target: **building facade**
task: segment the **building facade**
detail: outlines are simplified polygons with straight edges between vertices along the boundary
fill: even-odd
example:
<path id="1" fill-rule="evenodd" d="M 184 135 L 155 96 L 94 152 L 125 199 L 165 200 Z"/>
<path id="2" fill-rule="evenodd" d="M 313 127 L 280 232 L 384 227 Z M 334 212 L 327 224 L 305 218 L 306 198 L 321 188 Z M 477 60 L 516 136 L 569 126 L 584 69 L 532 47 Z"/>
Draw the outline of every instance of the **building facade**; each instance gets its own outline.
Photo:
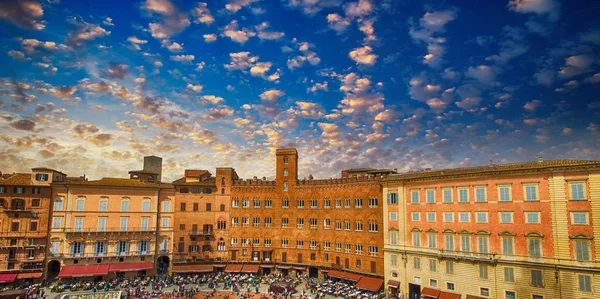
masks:
<path id="1" fill-rule="evenodd" d="M 384 242 L 386 290 L 393 295 L 403 294 L 405 298 L 417 298 L 421 295 L 449 294 L 447 299 L 456 294 L 469 298 L 598 298 L 600 294 L 600 255 L 598 239 L 600 232 L 600 161 L 558 160 L 544 162 L 541 158 L 536 162 L 489 166 L 416 172 L 392 175 L 383 180 L 383 193 L 386 197 L 384 209 Z"/>
<path id="2" fill-rule="evenodd" d="M 173 250 L 174 199 L 175 191 L 172 184 L 166 184 L 151 180 L 151 175 L 160 177 L 160 173 L 145 168 L 144 170 L 130 172 L 130 178 L 105 178 L 93 181 L 89 180 L 56 182 L 52 184 L 52 200 L 47 259 L 46 279 L 80 277 L 81 272 L 94 272 L 90 276 L 132 275 L 140 272 L 151 273 L 168 273 Z M 144 162 L 155 162 L 155 157 L 146 157 Z"/>
<path id="3" fill-rule="evenodd" d="M 364 169 L 347 174 L 343 178 L 316 180 L 310 175 L 307 181 L 298 179 L 298 154 L 296 149 L 277 149 L 276 154 L 276 169 L 275 180 L 254 179 L 233 181 L 231 192 L 230 226 L 228 248 L 230 261 L 254 263 L 260 263 L 266 273 L 270 271 L 273 264 L 285 273 L 300 273 L 316 277 L 335 269 L 363 275 L 383 276 L 383 254 L 382 250 L 383 236 L 381 177 L 391 172 L 387 170 Z"/>
<path id="4" fill-rule="evenodd" d="M 65 181 L 66 175 L 53 169 L 41 168 L 33 168 L 31 173 L 0 174 L 0 273 L 9 273 L 14 275 L 8 280 L 37 279 L 42 277 L 47 241 L 49 210 L 51 199 L 51 183 Z"/>

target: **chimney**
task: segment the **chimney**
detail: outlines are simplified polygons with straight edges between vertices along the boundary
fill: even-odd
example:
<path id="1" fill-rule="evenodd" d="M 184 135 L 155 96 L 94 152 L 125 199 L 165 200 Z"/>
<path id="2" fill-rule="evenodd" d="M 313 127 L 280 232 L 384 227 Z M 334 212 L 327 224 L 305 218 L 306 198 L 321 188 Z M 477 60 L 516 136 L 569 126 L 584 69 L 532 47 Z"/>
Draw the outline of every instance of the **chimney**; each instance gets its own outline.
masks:
<path id="1" fill-rule="evenodd" d="M 543 162 L 543 157 L 542 156 L 538 156 L 538 161 L 539 163 Z"/>

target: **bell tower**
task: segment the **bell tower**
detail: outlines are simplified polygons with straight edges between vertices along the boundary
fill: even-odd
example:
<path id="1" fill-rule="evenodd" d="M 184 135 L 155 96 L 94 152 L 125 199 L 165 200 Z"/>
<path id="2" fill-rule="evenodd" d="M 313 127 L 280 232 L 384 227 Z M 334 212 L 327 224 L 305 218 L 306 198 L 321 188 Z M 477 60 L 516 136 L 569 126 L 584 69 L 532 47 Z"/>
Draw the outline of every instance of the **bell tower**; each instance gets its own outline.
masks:
<path id="1" fill-rule="evenodd" d="M 284 148 L 276 150 L 276 180 L 277 190 L 280 192 L 287 192 L 291 191 L 294 187 L 298 178 L 298 151 L 294 148 Z"/>

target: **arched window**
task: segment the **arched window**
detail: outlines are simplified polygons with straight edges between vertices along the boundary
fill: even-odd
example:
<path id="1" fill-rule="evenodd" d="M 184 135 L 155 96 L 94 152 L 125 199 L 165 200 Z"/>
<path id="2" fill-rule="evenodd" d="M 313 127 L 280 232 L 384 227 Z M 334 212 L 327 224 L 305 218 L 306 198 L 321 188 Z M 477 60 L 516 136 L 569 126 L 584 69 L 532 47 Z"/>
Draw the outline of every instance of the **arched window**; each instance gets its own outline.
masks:
<path id="1" fill-rule="evenodd" d="M 283 191 L 286 191 L 287 193 L 288 189 L 288 184 L 289 183 L 285 182 L 283 184 Z"/>
<path id="2" fill-rule="evenodd" d="M 149 175 L 148 178 L 148 182 L 154 182 L 154 176 L 153 175 Z"/>
<path id="3" fill-rule="evenodd" d="M 121 212 L 129 212 L 129 198 L 123 198 L 121 202 Z"/>
<path id="4" fill-rule="evenodd" d="M 63 209 L 63 199 L 61 198 L 57 198 L 56 200 L 55 198 L 54 207 L 54 211 L 62 211 Z"/>
<path id="5" fill-rule="evenodd" d="M 138 174 L 134 174 L 131 176 L 135 179 L 139 178 L 139 175 Z"/>
<path id="6" fill-rule="evenodd" d="M 221 181 L 221 185 L 224 186 L 225 186 L 226 181 L 225 178 L 226 177 L 222 177 Z"/>
<path id="7" fill-rule="evenodd" d="M 288 170 L 286 169 L 284 169 L 283 174 L 283 176 L 287 177 L 288 175 Z"/>

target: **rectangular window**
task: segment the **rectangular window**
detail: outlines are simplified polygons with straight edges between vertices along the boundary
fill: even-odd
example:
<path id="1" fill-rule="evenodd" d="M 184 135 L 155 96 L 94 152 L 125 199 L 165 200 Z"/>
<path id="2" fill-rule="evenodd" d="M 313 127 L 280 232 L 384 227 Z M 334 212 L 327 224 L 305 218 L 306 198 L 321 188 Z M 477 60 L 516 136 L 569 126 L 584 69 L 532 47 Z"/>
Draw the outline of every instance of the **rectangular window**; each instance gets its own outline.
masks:
<path id="1" fill-rule="evenodd" d="M 421 213 L 419 212 L 413 212 L 412 211 L 411 216 L 412 221 L 420 221 L 420 219 Z"/>
<path id="2" fill-rule="evenodd" d="M 433 259 L 429 259 L 429 271 L 434 272 L 438 271 L 437 270 L 437 260 Z"/>
<path id="3" fill-rule="evenodd" d="M 328 219 L 324 219 L 324 229 L 328 229 L 330 228 L 331 220 L 332 219 L 326 218 Z"/>
<path id="4" fill-rule="evenodd" d="M 103 212 L 106 211 L 107 211 L 108 205 L 108 199 L 106 198 L 104 198 L 99 201 L 99 211 Z"/>
<path id="5" fill-rule="evenodd" d="M 446 286 L 448 290 L 455 290 L 455 284 L 451 282 L 447 282 Z"/>
<path id="6" fill-rule="evenodd" d="M 509 267 L 505 267 L 504 270 L 504 281 L 507 282 L 515 282 L 515 277 L 514 268 Z"/>
<path id="7" fill-rule="evenodd" d="M 476 214 L 476 222 L 479 223 L 487 223 L 488 221 L 488 212 L 475 212 Z"/>
<path id="8" fill-rule="evenodd" d="M 511 237 L 503 237 L 502 240 L 502 254 L 507 255 L 514 255 L 514 239 Z"/>
<path id="9" fill-rule="evenodd" d="M 393 266 L 397 266 L 397 255 L 391 255 L 391 265 Z"/>
<path id="10" fill-rule="evenodd" d="M 540 212 L 525 212 L 526 219 L 526 223 L 539 224 L 540 222 Z"/>
<path id="11" fill-rule="evenodd" d="M 480 294 L 483 296 L 489 296 L 490 294 L 489 288 L 482 288 L 484 287 L 480 288 Z M 515 297 L 514 299 L 516 299 Z"/>
<path id="12" fill-rule="evenodd" d="M 128 229 L 128 222 L 129 218 L 127 217 L 121 217 L 120 220 L 120 231 L 127 231 Z"/>
<path id="13" fill-rule="evenodd" d="M 121 201 L 121 212 L 129 212 L 129 200 L 125 199 Z"/>
<path id="14" fill-rule="evenodd" d="M 71 244 L 71 256 L 74 257 L 79 257 L 83 256 L 84 252 L 85 243 L 83 242 L 74 242 L 72 243 Z"/>
<path id="15" fill-rule="evenodd" d="M 411 203 L 416 204 L 418 204 L 420 201 L 420 195 L 418 190 L 415 190 L 411 191 Z"/>
<path id="16" fill-rule="evenodd" d="M 541 249 L 541 240 L 539 239 L 529 239 L 528 242 L 529 256 L 532 257 L 540 257 L 542 256 Z"/>
<path id="17" fill-rule="evenodd" d="M 582 183 L 572 183 L 571 186 L 571 199 L 574 200 L 585 200 L 584 188 L 584 184 Z"/>
<path id="18" fill-rule="evenodd" d="M 420 258 L 418 257 L 414 257 L 413 261 L 413 265 L 414 269 L 420 270 L 421 268 Z"/>
<path id="19" fill-rule="evenodd" d="M 281 224 L 283 228 L 284 228 L 288 227 L 289 221 L 289 219 L 287 218 L 282 218 L 281 221 L 282 224 Z"/>
<path id="20" fill-rule="evenodd" d="M 60 229 L 62 225 L 62 217 L 54 217 L 53 219 L 53 223 L 52 228 L 55 229 Z"/>
<path id="21" fill-rule="evenodd" d="M 433 189 L 429 189 L 427 190 L 426 191 L 426 201 L 428 204 L 435 203 L 435 190 Z"/>
<path id="22" fill-rule="evenodd" d="M 144 240 L 146 241 L 139 241 L 138 244 L 138 254 L 143 255 L 148 254 L 149 252 L 150 245 L 150 241 Z"/>
<path id="23" fill-rule="evenodd" d="M 479 278 L 482 279 L 488 279 L 488 266 L 486 265 L 479 265 Z"/>
<path id="24" fill-rule="evenodd" d="M 437 288 L 438 284 L 438 281 L 435 279 L 430 279 L 430 286 L 436 288 Z"/>
<path id="25" fill-rule="evenodd" d="M 588 221 L 587 212 L 571 212 L 572 220 L 572 224 L 576 224 L 587 225 L 588 223 Z"/>
<path id="26" fill-rule="evenodd" d="M 282 208 L 289 208 L 289 200 L 285 199 L 286 200 L 282 200 Z"/>
<path id="27" fill-rule="evenodd" d="M 148 231 L 149 229 L 149 227 L 150 217 L 142 217 L 141 222 L 141 230 L 144 231 Z"/>
<path id="28" fill-rule="evenodd" d="M 253 207 L 256 208 L 260 208 L 260 200 L 254 200 L 253 203 Z"/>
<path id="29" fill-rule="evenodd" d="M 511 197 L 510 186 L 500 186 L 499 189 L 499 201 L 506 202 L 511 201 Z"/>
<path id="30" fill-rule="evenodd" d="M 430 222 L 435 222 L 436 220 L 436 212 L 427 212 L 427 221 Z"/>
<path id="31" fill-rule="evenodd" d="M 534 201 L 538 200 L 537 195 L 537 185 L 526 185 L 525 188 L 525 200 L 528 201 Z"/>
<path id="32" fill-rule="evenodd" d="M 310 200 L 309 203 L 310 208 L 318 208 L 318 201 L 316 200 Z"/>
<path id="33" fill-rule="evenodd" d="M 297 208 L 304 208 L 304 200 L 297 200 Z"/>
<path id="34" fill-rule="evenodd" d="M 454 222 L 454 212 L 444 212 L 443 214 L 444 218 L 444 222 Z"/>
<path id="35" fill-rule="evenodd" d="M 397 213 L 395 212 L 391 212 L 390 215 L 390 221 L 397 221 Z"/>
<path id="36" fill-rule="evenodd" d="M 84 211 L 85 209 L 85 199 L 83 198 L 78 198 L 76 201 L 76 211 Z"/>
<path id="37" fill-rule="evenodd" d="M 486 202 L 486 188 L 484 187 L 476 187 L 475 190 L 475 196 L 476 202 Z"/>
<path id="38" fill-rule="evenodd" d="M 37 231 L 38 229 L 38 223 L 37 221 L 33 221 L 31 222 L 30 223 L 30 228 L 29 230 L 33 232 Z"/>
<path id="39" fill-rule="evenodd" d="M 181 204 L 180 202 L 180 211 L 186 211 L 186 203 L 182 202 Z"/>
<path id="40" fill-rule="evenodd" d="M 589 242 L 587 241 L 575 241 L 575 251 L 576 259 L 579 261 L 589 261 L 590 259 L 590 249 Z"/>
<path id="41" fill-rule="evenodd" d="M 162 220 L 162 228 L 169 228 L 170 226 L 170 217 L 163 217 Z"/>
<path id="42" fill-rule="evenodd" d="M 270 200 L 265 200 L 265 204 L 264 202 L 265 208 L 272 208 L 272 200 L 268 199 Z"/>
<path id="43" fill-rule="evenodd" d="M 369 198 L 368 201 L 368 207 L 371 208 L 377 208 L 378 206 L 378 198 Z"/>
<path id="44" fill-rule="evenodd" d="M 435 234 L 428 234 L 428 247 L 431 248 L 437 248 L 437 235 Z"/>
<path id="45" fill-rule="evenodd" d="M 11 232 L 17 232 L 19 231 L 20 223 L 18 222 L 12 222 L 11 225 Z"/>
<path id="46" fill-rule="evenodd" d="M 543 287 L 543 278 L 542 271 L 540 270 L 531 270 L 531 284 L 534 286 L 539 287 Z"/>
<path id="47" fill-rule="evenodd" d="M 83 222 L 84 218 L 82 217 L 75 217 L 75 230 L 76 232 L 80 232 L 83 231 Z"/>
<path id="48" fill-rule="evenodd" d="M 446 203 L 452 203 L 452 189 L 443 189 L 443 202 Z"/>
<path id="49" fill-rule="evenodd" d="M 478 241 L 478 252 L 486 254 L 489 253 L 489 237 L 487 236 L 479 236 L 477 237 Z"/>
<path id="50" fill-rule="evenodd" d="M 302 218 L 297 218 L 297 228 L 303 228 L 304 224 L 304 219 Z"/>
<path id="51" fill-rule="evenodd" d="M 171 202 L 169 201 L 164 201 L 163 204 L 163 212 L 170 212 L 170 210 Z"/>
<path id="52" fill-rule="evenodd" d="M 592 292 L 592 285 L 591 276 L 587 275 L 578 275 L 578 288 L 580 292 Z"/>
<path id="53" fill-rule="evenodd" d="M 450 275 L 454 274 L 454 262 L 452 261 L 446 261 L 446 274 L 450 274 Z"/>
<path id="54" fill-rule="evenodd" d="M 444 240 L 445 238 L 445 250 L 450 251 L 454 251 L 455 249 L 455 239 L 454 235 L 448 234 L 446 234 Z"/>
<path id="55" fill-rule="evenodd" d="M 118 241 L 116 245 L 116 247 L 117 255 L 121 256 L 124 255 L 128 255 L 129 251 L 129 242 L 127 241 Z"/>
<path id="56" fill-rule="evenodd" d="M 421 247 L 421 234 L 419 233 L 413 232 L 412 235 L 412 245 L 415 247 Z"/>
<path id="57" fill-rule="evenodd" d="M 342 200 L 339 199 L 335 200 L 335 208 L 341 208 L 341 201 Z"/>
<path id="58" fill-rule="evenodd" d="M 31 206 L 34 207 L 39 207 L 40 205 L 40 199 L 32 199 L 32 203 Z"/>
<path id="59" fill-rule="evenodd" d="M 463 223 L 467 223 L 470 222 L 470 212 L 459 212 L 459 222 Z"/>
<path id="60" fill-rule="evenodd" d="M 461 251 L 466 252 L 471 252 L 471 235 L 461 235 Z"/>
<path id="61" fill-rule="evenodd" d="M 388 198 L 388 204 L 398 204 L 398 193 L 396 192 L 391 192 L 387 194 Z"/>
<path id="62" fill-rule="evenodd" d="M 458 189 L 459 193 L 459 202 L 461 203 L 465 203 L 469 202 L 468 193 L 468 188 L 460 188 Z"/>
<path id="63" fill-rule="evenodd" d="M 513 212 L 499 212 L 500 216 L 500 223 L 513 223 Z"/>
<path id="64" fill-rule="evenodd" d="M 398 243 L 398 232 L 396 231 L 391 231 L 390 234 L 390 244 L 395 245 L 399 244 Z"/>
<path id="65" fill-rule="evenodd" d="M 363 199 L 359 198 L 357 199 L 355 199 L 355 208 L 362 208 L 363 203 Z"/>
<path id="66" fill-rule="evenodd" d="M 324 208 L 328 209 L 329 208 L 331 207 L 331 203 L 329 199 L 325 200 L 324 201 Z"/>
<path id="67" fill-rule="evenodd" d="M 94 255 L 97 256 L 105 256 L 107 252 L 107 242 L 105 241 L 98 241 L 94 243 Z"/>
<path id="68" fill-rule="evenodd" d="M 516 293 L 513 291 L 505 291 L 505 298 L 508 299 L 516 299 Z M 489 295 L 489 290 L 488 293 Z"/>

